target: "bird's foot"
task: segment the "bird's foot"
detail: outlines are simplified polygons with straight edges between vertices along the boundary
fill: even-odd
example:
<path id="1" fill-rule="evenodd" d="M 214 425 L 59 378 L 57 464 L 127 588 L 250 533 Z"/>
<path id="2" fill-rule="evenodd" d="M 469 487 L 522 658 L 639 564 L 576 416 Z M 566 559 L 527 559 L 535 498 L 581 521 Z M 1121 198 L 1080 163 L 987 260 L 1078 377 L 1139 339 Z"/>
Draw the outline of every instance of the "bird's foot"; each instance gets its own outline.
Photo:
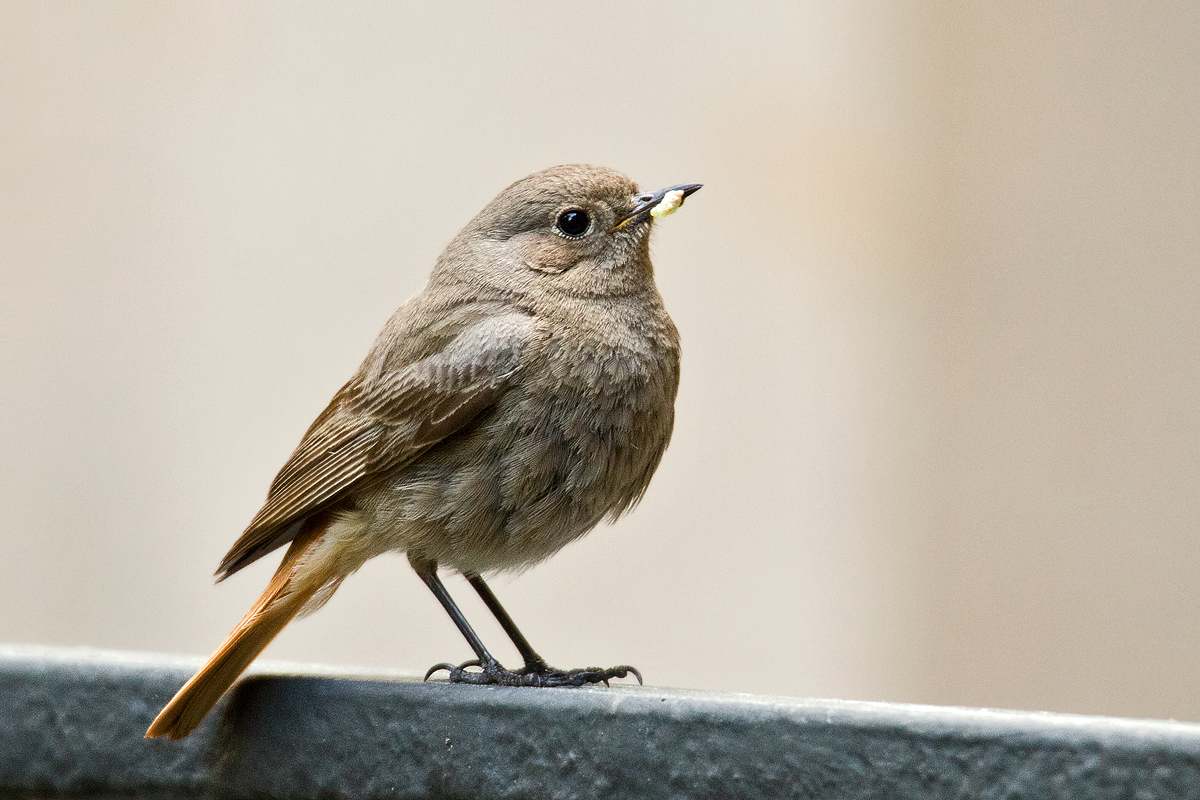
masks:
<path id="1" fill-rule="evenodd" d="M 640 685 L 644 683 L 640 671 L 633 666 L 623 665 L 607 668 L 592 667 L 564 670 L 549 667 L 545 662 L 526 663 L 519 674 L 523 676 L 525 682 L 520 685 L 559 687 L 603 683 L 607 686 L 612 679 L 634 676 Z"/>
<path id="2" fill-rule="evenodd" d="M 528 663 L 520 671 L 509 671 L 494 660 L 486 663 L 476 659 L 456 666 L 445 662 L 434 665 L 426 672 L 425 681 L 438 671 L 446 670 L 449 682 L 489 685 L 544 687 L 576 687 L 588 684 L 604 683 L 607 687 L 610 680 L 634 675 L 639 684 L 643 683 L 641 673 L 632 666 L 624 665 L 603 669 L 594 667 L 565 670 L 551 668 L 543 662 Z"/>

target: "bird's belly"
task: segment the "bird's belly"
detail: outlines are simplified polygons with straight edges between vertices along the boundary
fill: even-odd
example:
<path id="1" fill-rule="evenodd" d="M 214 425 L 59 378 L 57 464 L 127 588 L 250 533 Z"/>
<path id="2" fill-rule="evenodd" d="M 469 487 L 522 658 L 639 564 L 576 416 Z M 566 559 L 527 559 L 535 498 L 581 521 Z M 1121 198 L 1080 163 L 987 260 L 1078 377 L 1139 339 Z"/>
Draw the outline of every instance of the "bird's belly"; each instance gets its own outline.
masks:
<path id="1" fill-rule="evenodd" d="M 559 385 L 553 395 L 511 395 L 461 433 L 441 443 L 374 493 L 372 529 L 386 533 L 387 549 L 405 550 L 464 572 L 484 572 L 525 567 L 542 560 L 591 529 L 608 514 L 615 517 L 639 499 L 670 438 L 672 393 L 654 397 L 649 387 L 589 387 L 584 391 L 566 391 Z"/>

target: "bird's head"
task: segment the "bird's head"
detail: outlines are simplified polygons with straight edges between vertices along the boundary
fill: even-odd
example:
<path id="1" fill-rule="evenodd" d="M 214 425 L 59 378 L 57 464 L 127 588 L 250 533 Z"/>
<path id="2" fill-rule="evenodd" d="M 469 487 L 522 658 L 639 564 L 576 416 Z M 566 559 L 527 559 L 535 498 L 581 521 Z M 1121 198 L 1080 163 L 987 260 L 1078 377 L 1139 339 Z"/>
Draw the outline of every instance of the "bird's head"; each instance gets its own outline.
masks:
<path id="1" fill-rule="evenodd" d="M 551 299 L 555 297 L 613 297 L 643 291 L 653 284 L 648 242 L 654 219 L 674 211 L 700 184 L 685 184 L 654 192 L 643 192 L 625 175 L 606 168 L 584 165 L 562 165 L 535 173 L 504 189 L 458 234 L 439 259 L 433 281 L 473 285 L 482 291 L 491 290 Z"/>

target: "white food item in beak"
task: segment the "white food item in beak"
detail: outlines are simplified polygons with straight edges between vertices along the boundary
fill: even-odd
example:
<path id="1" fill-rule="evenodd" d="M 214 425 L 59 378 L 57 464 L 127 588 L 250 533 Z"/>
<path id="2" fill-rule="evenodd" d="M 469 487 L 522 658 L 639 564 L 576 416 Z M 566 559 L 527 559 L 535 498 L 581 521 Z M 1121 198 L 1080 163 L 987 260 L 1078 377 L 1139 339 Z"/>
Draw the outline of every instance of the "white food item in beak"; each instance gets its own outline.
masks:
<path id="1" fill-rule="evenodd" d="M 673 190 L 665 194 L 663 198 L 650 212 L 651 216 L 657 219 L 664 217 L 673 213 L 682 205 L 684 197 L 684 192 L 680 190 Z"/>

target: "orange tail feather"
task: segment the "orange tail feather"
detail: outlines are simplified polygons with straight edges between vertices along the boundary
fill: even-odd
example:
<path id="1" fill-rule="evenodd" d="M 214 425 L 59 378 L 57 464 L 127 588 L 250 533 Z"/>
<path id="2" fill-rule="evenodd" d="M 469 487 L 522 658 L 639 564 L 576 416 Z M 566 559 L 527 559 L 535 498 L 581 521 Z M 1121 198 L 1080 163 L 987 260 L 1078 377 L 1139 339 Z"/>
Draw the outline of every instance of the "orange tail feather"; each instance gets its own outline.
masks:
<path id="1" fill-rule="evenodd" d="M 200 671 L 186 683 L 158 715 L 145 733 L 146 739 L 166 735 L 175 741 L 191 733 L 247 667 L 286 625 L 325 584 L 311 569 L 305 569 L 302 576 L 298 568 L 303 566 L 307 552 L 325 530 L 328 524 L 320 524 L 294 540 L 265 592 Z"/>

